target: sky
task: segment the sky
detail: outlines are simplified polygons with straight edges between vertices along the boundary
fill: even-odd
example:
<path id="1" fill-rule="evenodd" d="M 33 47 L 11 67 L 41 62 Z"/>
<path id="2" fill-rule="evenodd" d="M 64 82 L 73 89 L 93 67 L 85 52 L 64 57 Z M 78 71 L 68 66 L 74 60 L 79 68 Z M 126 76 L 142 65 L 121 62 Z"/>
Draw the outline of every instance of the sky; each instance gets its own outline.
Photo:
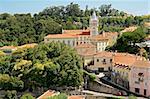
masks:
<path id="1" fill-rule="evenodd" d="M 98 8 L 100 5 L 105 4 L 112 4 L 112 7 L 119 10 L 124 11 L 130 14 L 137 15 L 145 15 L 150 14 L 150 0 L 0 0 L 0 13 L 8 13 L 12 14 L 19 13 L 29 13 L 34 14 L 39 12 L 46 8 L 46 7 L 55 6 L 67 5 L 72 2 L 79 4 L 82 9 L 86 9 L 85 8 L 87 4 L 89 8 Z"/>

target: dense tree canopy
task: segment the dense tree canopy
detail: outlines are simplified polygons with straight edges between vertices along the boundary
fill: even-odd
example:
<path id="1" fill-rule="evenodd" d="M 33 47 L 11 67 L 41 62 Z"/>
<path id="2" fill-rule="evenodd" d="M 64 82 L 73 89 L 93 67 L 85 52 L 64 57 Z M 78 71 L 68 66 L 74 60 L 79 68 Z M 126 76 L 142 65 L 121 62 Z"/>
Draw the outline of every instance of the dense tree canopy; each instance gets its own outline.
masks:
<path id="1" fill-rule="evenodd" d="M 13 90 L 25 90 L 29 89 L 30 90 L 34 90 L 39 87 L 40 88 L 53 88 L 67 86 L 77 87 L 81 85 L 81 82 L 83 82 L 83 76 L 81 62 L 82 62 L 78 55 L 77 55 L 75 50 L 66 45 L 62 43 L 57 43 L 51 42 L 53 43 L 47 44 L 41 43 L 37 46 L 35 48 L 25 49 L 21 49 L 17 50 L 10 56 L 1 56 L 0 59 L 0 71 L 0 89 Z"/>
<path id="2" fill-rule="evenodd" d="M 120 52 L 125 52 L 134 53 L 135 54 L 139 52 L 139 47 L 135 45 L 137 44 L 134 43 L 139 43 L 144 40 L 145 36 L 146 38 L 146 34 L 143 29 L 144 28 L 139 27 L 139 28 L 132 32 L 126 32 L 121 35 L 118 39 L 116 43 L 113 47 L 109 48 L 112 50 L 116 50 Z"/>
<path id="3" fill-rule="evenodd" d="M 48 97 L 47 99 L 68 99 L 66 94 L 61 93 L 61 94 L 53 96 Z"/>
<path id="4" fill-rule="evenodd" d="M 30 94 L 31 93 L 25 93 L 27 94 L 22 95 L 20 99 L 37 99 Z"/>
<path id="5" fill-rule="evenodd" d="M 9 45 L 21 45 L 27 43 L 37 42 L 37 43 L 42 41 L 45 35 L 53 33 L 61 33 L 61 26 L 50 18 L 46 19 L 43 18 L 36 20 L 29 14 L 20 14 L 10 15 L 5 13 L 0 15 L 0 38 L 1 36 L 0 42 L 0 46 Z"/>

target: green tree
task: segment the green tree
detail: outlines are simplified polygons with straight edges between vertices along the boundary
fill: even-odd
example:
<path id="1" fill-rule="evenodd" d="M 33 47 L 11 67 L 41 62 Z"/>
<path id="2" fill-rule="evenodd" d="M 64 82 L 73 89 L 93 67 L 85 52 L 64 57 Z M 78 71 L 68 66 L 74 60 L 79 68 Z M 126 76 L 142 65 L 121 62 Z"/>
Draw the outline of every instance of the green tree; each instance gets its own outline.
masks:
<path id="1" fill-rule="evenodd" d="M 29 93 L 27 93 L 23 95 L 19 98 L 22 99 L 35 99 L 35 97 L 34 97 Z"/>
<path id="2" fill-rule="evenodd" d="M 132 95 L 131 96 L 130 94 L 129 99 L 137 99 L 137 97 Z"/>
<path id="3" fill-rule="evenodd" d="M 67 4 L 66 11 L 67 15 L 72 16 L 79 16 L 81 12 L 80 11 L 79 5 L 78 4 L 74 4 L 73 2 L 71 3 L 68 5 Z"/>
<path id="4" fill-rule="evenodd" d="M 6 54 L 2 51 L 0 51 L 0 57 L 5 55 Z"/>
<path id="5" fill-rule="evenodd" d="M 0 88 L 6 90 L 20 90 L 24 87 L 24 83 L 21 79 L 20 81 L 19 78 L 11 76 L 10 76 L 7 74 L 0 74 Z"/>
<path id="6" fill-rule="evenodd" d="M 12 73 L 11 69 L 12 69 L 14 65 L 14 61 L 11 60 L 13 60 L 12 57 L 13 56 L 4 55 L 6 56 L 0 56 L 0 74 L 6 74 L 6 73 L 11 75 Z"/>
<path id="7" fill-rule="evenodd" d="M 5 95 L 4 99 L 17 99 L 17 94 L 16 96 L 17 92 L 15 90 L 9 91 L 9 89 Z"/>
<path id="8" fill-rule="evenodd" d="M 67 95 L 62 93 L 61 94 L 53 96 L 48 97 L 47 99 L 67 99 Z"/>
<path id="9" fill-rule="evenodd" d="M 125 52 L 134 53 L 134 54 L 138 53 L 139 49 L 139 47 L 134 44 L 141 42 L 142 41 L 143 41 L 146 35 L 142 28 L 140 26 L 139 28 L 132 32 L 127 32 L 123 33 L 121 37 L 119 37 L 115 45 L 109 49 L 116 50 L 117 50 L 121 52 Z"/>
<path id="10" fill-rule="evenodd" d="M 57 23 L 50 18 L 46 20 L 42 19 L 41 19 L 35 22 L 34 28 L 36 32 L 35 39 L 36 37 L 37 42 L 39 42 L 43 41 L 44 37 L 45 36 L 49 34 L 54 34 L 61 33 L 61 29 L 62 31 L 61 26 L 61 25 Z"/>

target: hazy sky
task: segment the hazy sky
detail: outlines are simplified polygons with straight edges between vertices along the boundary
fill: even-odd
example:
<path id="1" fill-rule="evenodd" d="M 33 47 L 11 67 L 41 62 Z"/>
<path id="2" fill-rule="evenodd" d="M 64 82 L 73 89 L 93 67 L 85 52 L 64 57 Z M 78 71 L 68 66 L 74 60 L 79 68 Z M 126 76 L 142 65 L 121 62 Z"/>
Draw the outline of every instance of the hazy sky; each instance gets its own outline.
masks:
<path id="1" fill-rule="evenodd" d="M 66 5 L 70 3 L 71 2 L 78 3 L 82 9 L 85 9 L 85 6 L 88 5 L 90 9 L 91 8 L 96 8 L 103 4 L 112 4 L 112 7 L 129 13 L 131 14 L 138 15 L 150 14 L 150 0 L 0 0 L 0 13 L 4 13 L 5 12 L 13 14 L 16 13 L 33 13 L 31 14 L 37 13 L 41 11 L 45 8 L 51 6 Z"/>

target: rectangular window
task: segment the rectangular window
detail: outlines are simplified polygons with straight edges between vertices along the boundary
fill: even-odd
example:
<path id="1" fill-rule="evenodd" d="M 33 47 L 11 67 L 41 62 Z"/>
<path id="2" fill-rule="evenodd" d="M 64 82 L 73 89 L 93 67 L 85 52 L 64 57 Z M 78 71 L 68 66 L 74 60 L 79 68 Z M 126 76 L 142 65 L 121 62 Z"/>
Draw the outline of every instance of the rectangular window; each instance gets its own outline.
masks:
<path id="1" fill-rule="evenodd" d="M 139 88 L 135 88 L 135 92 L 138 93 L 140 92 L 140 89 Z"/>
<path id="2" fill-rule="evenodd" d="M 99 59 L 97 59 L 97 62 L 99 62 Z"/>
<path id="3" fill-rule="evenodd" d="M 72 41 L 72 45 L 74 46 L 75 45 L 75 41 Z"/>
<path id="4" fill-rule="evenodd" d="M 112 59 L 110 59 L 110 63 L 112 63 Z"/>
<path id="5" fill-rule="evenodd" d="M 78 45 L 78 42 L 76 42 L 76 45 Z"/>
<path id="6" fill-rule="evenodd" d="M 99 73 L 100 72 L 104 71 L 104 68 L 98 68 Z"/>
<path id="7" fill-rule="evenodd" d="M 103 59 L 102 63 L 105 64 L 106 64 L 106 59 Z"/>
<path id="8" fill-rule="evenodd" d="M 70 45 L 70 41 L 68 39 L 68 45 Z"/>
<path id="9" fill-rule="evenodd" d="M 147 91 L 146 93 L 146 89 L 144 89 L 144 95 L 146 95 Z"/>

